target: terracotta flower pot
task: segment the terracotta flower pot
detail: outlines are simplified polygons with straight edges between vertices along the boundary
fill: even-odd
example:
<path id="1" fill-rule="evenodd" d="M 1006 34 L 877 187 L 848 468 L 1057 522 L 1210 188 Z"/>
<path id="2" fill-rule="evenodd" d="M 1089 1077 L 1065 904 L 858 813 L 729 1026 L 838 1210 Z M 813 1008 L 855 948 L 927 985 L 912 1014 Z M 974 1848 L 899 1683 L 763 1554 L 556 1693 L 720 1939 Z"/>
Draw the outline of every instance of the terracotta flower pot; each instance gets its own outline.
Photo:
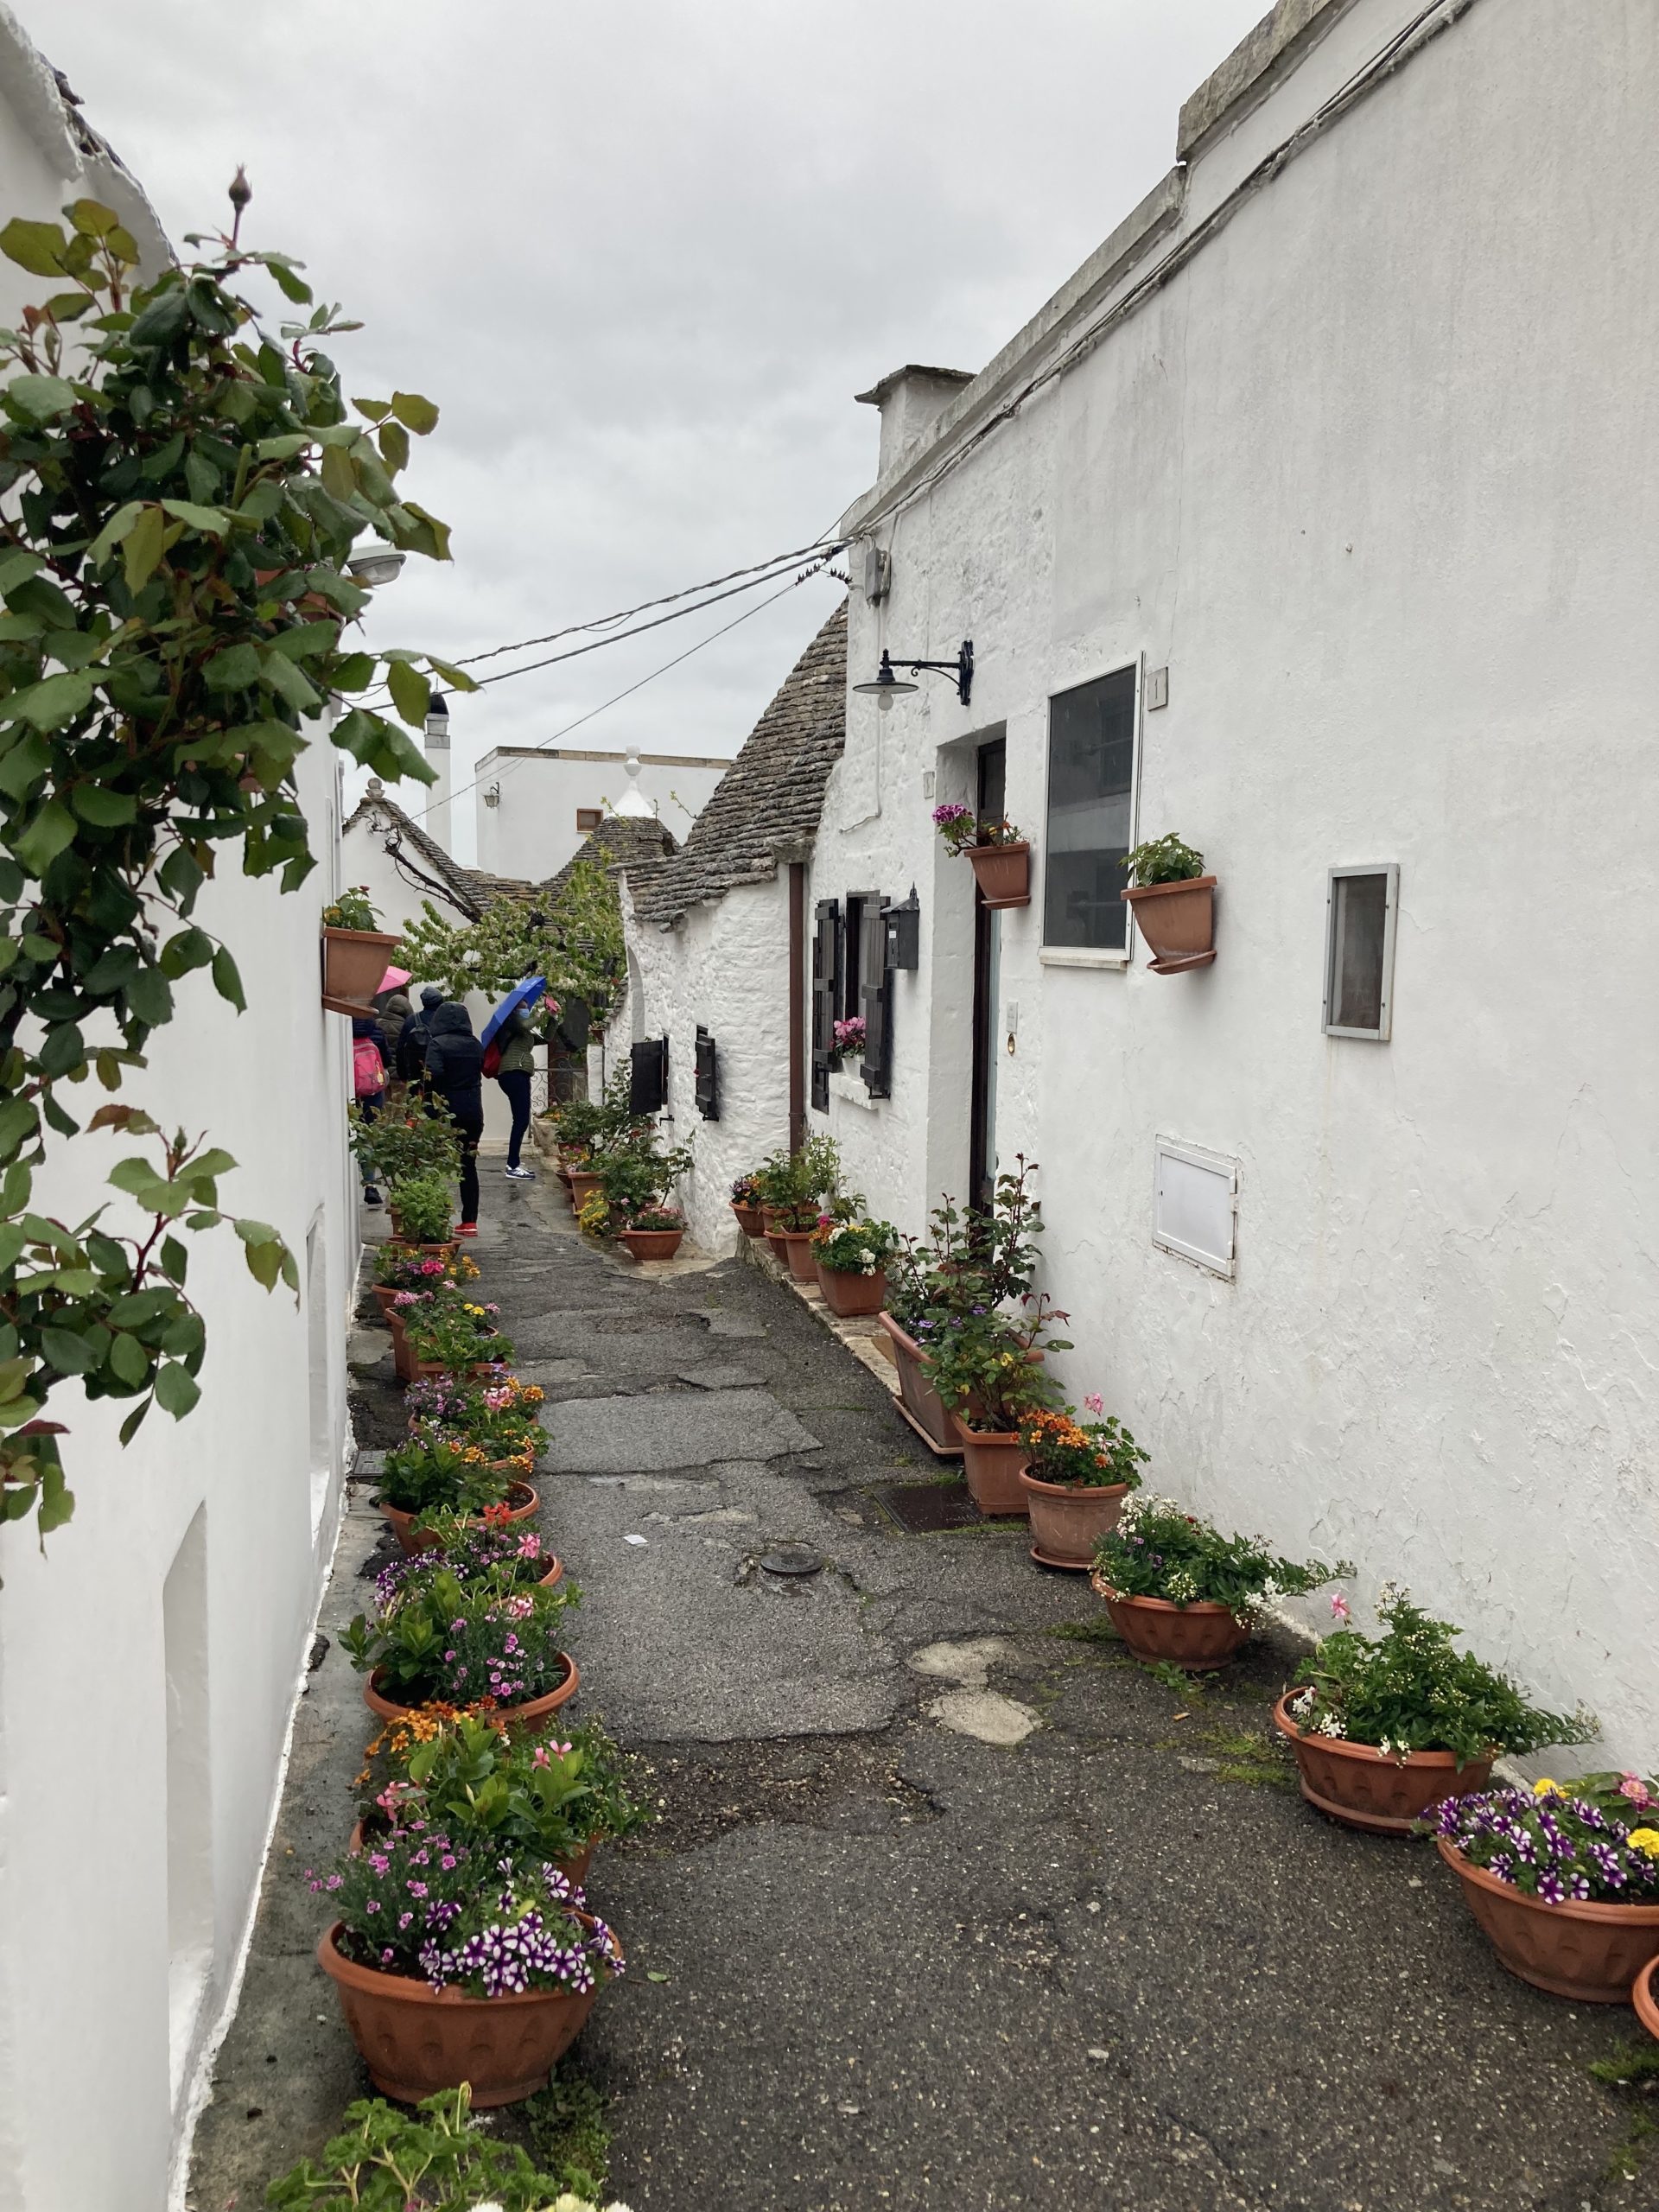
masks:
<path id="1" fill-rule="evenodd" d="M 1141 1661 L 1169 1662 L 1188 1671 L 1205 1671 L 1224 1666 L 1232 1658 L 1250 1633 L 1249 1624 L 1238 1621 L 1227 1607 L 1204 1600 L 1182 1607 L 1158 1599 L 1107 1595 L 1105 1601 L 1111 1621 L 1134 1656 Z"/>
<path id="2" fill-rule="evenodd" d="M 578 1213 L 589 1198 L 601 1187 L 601 1178 L 595 1173 L 573 1169 L 569 1179 L 572 1206 Z"/>
<path id="3" fill-rule="evenodd" d="M 931 1382 L 922 1347 L 884 1310 L 876 1313 L 877 1323 L 892 1341 L 900 1389 L 900 1405 L 908 1422 L 937 1453 L 953 1457 L 960 1454 L 963 1448 L 952 1421 Z"/>
<path id="4" fill-rule="evenodd" d="M 1213 910 L 1216 876 L 1207 875 L 1195 879 L 1127 889 L 1123 894 L 1154 956 L 1149 964 L 1155 972 L 1172 973 L 1210 964 L 1215 960 Z"/>
<path id="5" fill-rule="evenodd" d="M 1659 1957 L 1656 1957 L 1638 1974 L 1632 1986 L 1631 1999 L 1642 2024 L 1650 2035 L 1659 2038 Z"/>
<path id="6" fill-rule="evenodd" d="M 529 1729 L 570 1700 L 579 1686 L 580 1677 L 576 1663 L 569 1654 L 557 1655 L 567 1669 L 565 1678 L 556 1690 L 523 1704 L 499 1708 L 508 1726 L 517 1731 Z M 387 1722 L 405 1719 L 420 1710 L 395 1702 L 381 1692 L 382 1670 L 376 1669 L 363 1686 L 364 1700 L 378 1718 Z"/>
<path id="7" fill-rule="evenodd" d="M 1029 842 L 1020 841 L 1003 843 L 970 846 L 965 849 L 985 906 L 996 909 L 1029 906 L 1031 900 L 1029 880 Z"/>
<path id="8" fill-rule="evenodd" d="M 1091 1568 L 1096 1539 L 1116 1527 L 1129 1486 L 1126 1484 L 1096 1486 L 1056 1484 L 1033 1476 L 1027 1467 L 1018 1478 L 1027 1499 L 1033 1538 L 1032 1556 L 1041 1564 L 1082 1573 Z"/>
<path id="9" fill-rule="evenodd" d="M 620 1240 L 637 1262 L 669 1261 L 677 1253 L 685 1233 L 683 1228 L 671 1230 L 631 1230 L 620 1232 Z"/>
<path id="10" fill-rule="evenodd" d="M 317 1961 L 337 1986 L 346 2022 L 378 2091 L 404 2103 L 415 2103 L 441 2090 L 471 2083 L 473 2107 L 485 2108 L 522 2101 L 543 2086 L 553 2066 L 574 2041 L 592 2010 L 597 1989 L 581 1994 L 555 1990 L 476 1999 L 452 1990 L 433 1991 L 424 1980 L 372 1971 L 343 1957 L 337 1946 L 343 1923 L 337 1922 L 321 1937 Z"/>
<path id="11" fill-rule="evenodd" d="M 811 1230 L 785 1230 L 767 1239 L 775 1250 L 779 1242 L 784 1247 L 783 1255 L 795 1280 L 816 1285 L 817 1279 L 817 1260 L 810 1245 Z"/>
<path id="12" fill-rule="evenodd" d="M 1459 1770 L 1453 1755 L 1445 1751 L 1413 1752 L 1403 1758 L 1382 1754 L 1374 1748 L 1300 1730 L 1289 1712 L 1290 1691 L 1275 1704 L 1273 1717 L 1276 1726 L 1291 1745 L 1299 1769 L 1301 1793 L 1308 1802 L 1339 1822 L 1374 1834 L 1410 1835 L 1414 1822 L 1446 1798 L 1471 1795 L 1489 1786 L 1492 1758 L 1467 1762 Z"/>
<path id="13" fill-rule="evenodd" d="M 401 1216 L 397 1208 L 389 1201 L 387 1211 L 392 1234 L 391 1241 L 401 1249 L 419 1255 L 438 1256 L 447 1262 L 454 1259 L 459 1249 L 458 1241 L 454 1239 L 420 1243 L 410 1238 L 403 1233 Z"/>
<path id="14" fill-rule="evenodd" d="M 372 1001 L 398 941 L 397 936 L 325 925 L 322 936 L 322 1003 L 325 1007 L 350 1016 L 372 1018 L 377 1011 Z"/>
<path id="15" fill-rule="evenodd" d="M 1029 1457 L 1017 1433 L 974 1431 L 953 1414 L 952 1420 L 963 1454 L 966 1484 L 977 1510 L 987 1516 L 1027 1516 L 1027 1496 L 1020 1480 Z"/>
<path id="16" fill-rule="evenodd" d="M 408 1556 L 440 1547 L 430 1531 L 416 1531 L 413 1525 L 417 1516 L 400 1510 L 377 1498 L 376 1507 L 391 1524 L 402 1550 Z M 539 1497 L 533 1486 L 516 1480 L 508 1488 L 509 1526 L 533 1516 L 539 1508 Z M 469 1522 L 471 1527 L 480 1528 L 486 1525 L 480 1518 Z"/>
<path id="17" fill-rule="evenodd" d="M 1442 1837 L 1436 1836 L 1436 1848 L 1463 1884 L 1464 1899 L 1507 1970 L 1540 1989 L 1582 2002 L 1612 2004 L 1630 2002 L 1637 1974 L 1659 1956 L 1659 1904 L 1628 1905 L 1595 1901 L 1548 1904 L 1509 1885 L 1464 1858 Z"/>
<path id="18" fill-rule="evenodd" d="M 734 1202 L 731 1208 L 743 1233 L 748 1237 L 758 1238 L 763 1232 L 762 1211 L 759 1206 L 741 1205 Z"/>
<path id="19" fill-rule="evenodd" d="M 372 1287 L 383 1319 L 391 1325 L 394 1312 L 394 1300 L 402 1294 L 390 1286 L 376 1284 Z"/>
<path id="20" fill-rule="evenodd" d="M 887 1279 L 884 1268 L 869 1274 L 858 1270 L 840 1270 L 825 1268 L 819 1259 L 816 1263 L 817 1281 L 830 1313 L 841 1317 L 865 1316 L 878 1312 L 886 1298 Z"/>

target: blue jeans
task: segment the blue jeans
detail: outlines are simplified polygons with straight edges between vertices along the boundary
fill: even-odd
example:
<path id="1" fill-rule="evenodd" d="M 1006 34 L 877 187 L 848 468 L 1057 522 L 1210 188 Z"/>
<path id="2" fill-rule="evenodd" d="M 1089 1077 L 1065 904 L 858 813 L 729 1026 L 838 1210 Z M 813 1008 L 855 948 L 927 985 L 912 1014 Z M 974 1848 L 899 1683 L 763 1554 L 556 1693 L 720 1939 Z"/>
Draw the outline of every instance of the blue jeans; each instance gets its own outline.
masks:
<path id="1" fill-rule="evenodd" d="M 531 1073 L 525 1071 L 499 1072 L 495 1078 L 509 1102 L 512 1116 L 507 1164 L 511 1167 L 519 1166 L 522 1141 L 528 1130 L 531 1116 Z"/>

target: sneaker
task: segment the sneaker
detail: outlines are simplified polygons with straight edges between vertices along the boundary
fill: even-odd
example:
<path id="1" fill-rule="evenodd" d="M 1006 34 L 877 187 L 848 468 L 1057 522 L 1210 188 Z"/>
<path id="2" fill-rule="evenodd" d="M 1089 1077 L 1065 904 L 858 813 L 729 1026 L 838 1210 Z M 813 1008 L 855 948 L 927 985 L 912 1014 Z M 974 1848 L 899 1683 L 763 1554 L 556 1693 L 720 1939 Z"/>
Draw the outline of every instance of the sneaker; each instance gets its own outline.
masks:
<path id="1" fill-rule="evenodd" d="M 478 1233 L 476 1223 L 462 1223 L 456 1224 L 454 1233 L 456 1237 L 474 1237 Z"/>
<path id="2" fill-rule="evenodd" d="M 505 1171 L 506 1177 L 512 1179 L 535 1179 L 535 1172 L 520 1166 L 508 1166 Z"/>
<path id="3" fill-rule="evenodd" d="M 370 1208 L 378 1208 L 384 1205 L 384 1201 L 377 1188 L 372 1185 L 365 1185 L 362 1193 L 364 1205 Z"/>

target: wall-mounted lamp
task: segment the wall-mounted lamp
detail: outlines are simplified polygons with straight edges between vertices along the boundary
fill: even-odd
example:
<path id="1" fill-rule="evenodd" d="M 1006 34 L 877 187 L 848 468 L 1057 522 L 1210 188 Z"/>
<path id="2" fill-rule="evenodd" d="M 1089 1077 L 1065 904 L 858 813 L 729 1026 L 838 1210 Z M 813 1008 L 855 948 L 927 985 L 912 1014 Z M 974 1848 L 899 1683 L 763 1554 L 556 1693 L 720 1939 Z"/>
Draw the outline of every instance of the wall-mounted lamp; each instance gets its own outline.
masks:
<path id="1" fill-rule="evenodd" d="M 948 661 L 900 658 L 900 664 L 913 676 L 924 671 L 945 673 L 954 677 L 960 702 L 966 707 L 970 702 L 974 665 L 974 651 L 971 640 L 963 640 L 955 660 Z M 876 679 L 852 686 L 855 692 L 876 696 L 880 710 L 889 710 L 893 696 L 914 691 L 919 687 L 896 676 L 888 652 L 883 650 Z"/>
<path id="2" fill-rule="evenodd" d="M 484 804 L 487 808 L 493 810 L 499 806 L 501 797 L 501 786 L 498 779 L 486 787 L 481 794 Z"/>
<path id="3" fill-rule="evenodd" d="M 407 557 L 404 552 L 387 546 L 374 546 L 350 555 L 347 560 L 348 571 L 357 582 L 370 588 L 391 583 L 396 580 Z"/>

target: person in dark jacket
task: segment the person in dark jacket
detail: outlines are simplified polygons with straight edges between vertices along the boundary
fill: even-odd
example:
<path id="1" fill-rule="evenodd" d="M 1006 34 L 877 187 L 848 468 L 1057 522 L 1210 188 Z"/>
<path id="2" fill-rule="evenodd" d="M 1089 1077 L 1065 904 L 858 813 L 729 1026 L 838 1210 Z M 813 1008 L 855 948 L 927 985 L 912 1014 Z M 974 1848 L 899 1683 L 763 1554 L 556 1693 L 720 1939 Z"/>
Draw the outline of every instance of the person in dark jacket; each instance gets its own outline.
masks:
<path id="1" fill-rule="evenodd" d="M 440 988 L 428 984 L 421 992 L 421 1011 L 410 1014 L 398 1036 L 395 1066 L 397 1076 L 406 1083 L 418 1084 L 422 1078 L 432 1016 L 444 1000 Z"/>
<path id="2" fill-rule="evenodd" d="M 443 1101 L 460 1133 L 461 1144 L 461 1219 L 455 1233 L 464 1236 L 476 1235 L 479 1188 L 476 1151 L 484 1128 L 481 1089 L 483 1049 L 474 1033 L 467 1009 L 457 1001 L 442 1001 L 431 1014 L 425 1057 L 425 1082 L 430 1095 Z"/>
<path id="3" fill-rule="evenodd" d="M 511 1108 L 512 1122 L 505 1174 L 512 1179 L 534 1179 L 533 1172 L 521 1165 L 521 1147 L 531 1120 L 531 1095 L 535 1033 L 529 1010 L 521 1005 L 506 1019 L 499 1035 L 499 1058 L 496 1078 Z"/>

